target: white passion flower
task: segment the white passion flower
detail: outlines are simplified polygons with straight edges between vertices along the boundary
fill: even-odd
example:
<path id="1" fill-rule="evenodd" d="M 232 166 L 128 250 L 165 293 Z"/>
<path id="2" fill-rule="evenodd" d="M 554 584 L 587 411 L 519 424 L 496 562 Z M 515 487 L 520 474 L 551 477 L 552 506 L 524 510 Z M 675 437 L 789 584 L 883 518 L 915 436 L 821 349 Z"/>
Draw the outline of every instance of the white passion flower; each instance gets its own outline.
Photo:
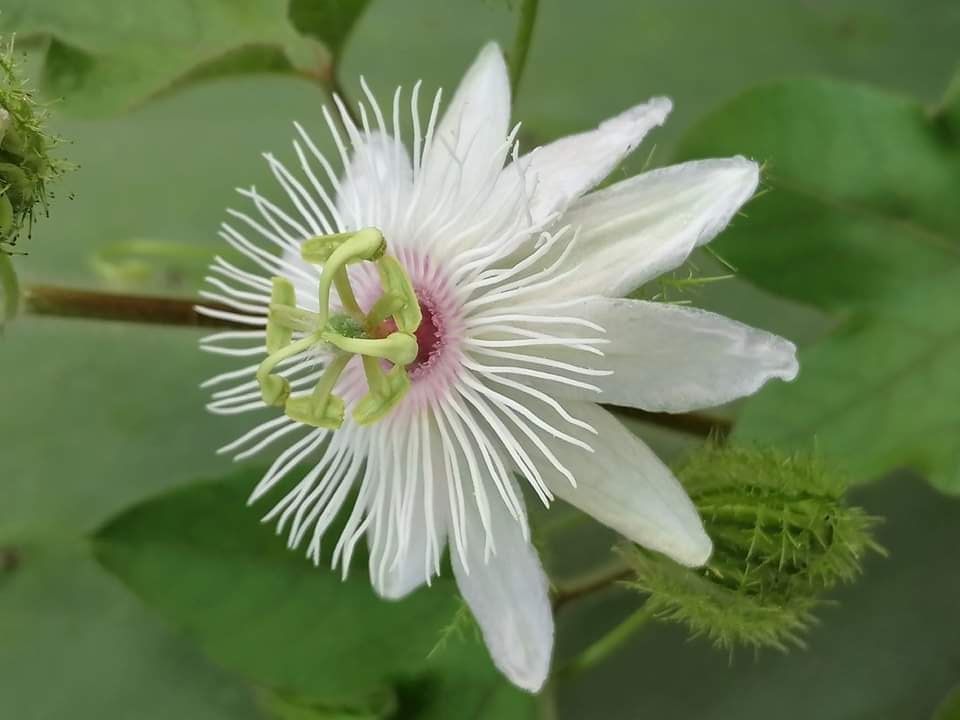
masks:
<path id="1" fill-rule="evenodd" d="M 554 633 L 547 579 L 532 545 L 521 484 L 546 505 L 559 496 L 637 543 L 692 567 L 706 563 L 712 549 L 695 508 L 669 469 L 598 402 L 671 413 L 713 406 L 753 393 L 772 377 L 790 381 L 798 373 L 794 346 L 786 340 L 698 309 L 621 297 L 679 264 L 723 229 L 758 185 L 758 166 L 742 157 L 692 162 L 648 172 L 586 195 L 670 113 L 671 101 L 657 97 L 586 131 L 518 156 L 506 68 L 498 46 L 484 47 L 442 115 L 437 92 L 426 124 L 418 114 L 419 82 L 407 102 L 398 88 L 387 117 L 365 85 L 359 128 L 335 97 L 337 119 L 323 109 L 343 167 L 339 174 L 298 124 L 294 144 L 298 175 L 270 155 L 265 157 L 285 196 L 283 207 L 251 188 L 239 192 L 252 203 L 253 212 L 230 211 L 221 237 L 252 263 L 247 269 L 216 257 L 204 296 L 215 303 L 199 312 L 246 328 L 226 330 L 201 341 L 205 351 L 255 359 L 253 364 L 211 378 L 211 412 L 228 415 L 268 410 L 272 416 L 221 450 L 243 459 L 270 448 L 284 447 L 250 497 L 258 501 L 294 472 L 299 479 L 265 517 L 317 563 L 323 537 L 338 513 L 346 513 L 344 528 L 332 538 L 332 564 L 346 572 L 357 543 L 366 538 L 372 587 L 384 598 L 400 599 L 438 574 L 447 545 L 459 590 L 475 616 L 495 664 L 515 685 L 537 692 L 548 674 Z M 409 111 L 412 147 L 403 144 L 400 128 Z"/>

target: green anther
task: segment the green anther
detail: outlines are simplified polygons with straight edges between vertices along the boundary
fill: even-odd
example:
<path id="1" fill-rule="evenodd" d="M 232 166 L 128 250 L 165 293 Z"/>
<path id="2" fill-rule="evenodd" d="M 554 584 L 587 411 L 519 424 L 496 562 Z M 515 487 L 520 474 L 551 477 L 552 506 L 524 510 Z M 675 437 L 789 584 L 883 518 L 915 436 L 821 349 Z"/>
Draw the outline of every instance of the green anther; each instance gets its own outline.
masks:
<path id="1" fill-rule="evenodd" d="M 416 331 L 422 320 L 422 314 L 417 296 L 407 274 L 397 259 L 391 256 L 384 255 L 377 262 L 380 277 L 383 289 L 386 294 L 395 295 L 403 299 L 403 307 L 393 314 L 398 329 L 404 332 L 412 333 Z"/>
<path id="2" fill-rule="evenodd" d="M 290 325 L 274 317 L 274 311 L 283 308 L 294 308 L 296 303 L 295 289 L 292 283 L 284 278 L 274 276 L 272 280 L 272 284 L 270 308 L 266 331 L 266 345 L 268 353 L 276 352 L 291 342 L 292 338 L 292 329 Z"/>
<path id="3" fill-rule="evenodd" d="M 260 365 L 256 373 L 256 378 L 260 386 L 262 399 L 266 404 L 274 406 L 283 406 L 289 397 L 290 391 L 289 382 L 283 377 L 272 374 L 272 370 L 283 360 L 296 355 L 308 349 L 322 339 L 320 333 L 314 333 L 292 343 L 270 354 Z"/>
<path id="4" fill-rule="evenodd" d="M 374 228 L 367 228 L 350 234 L 348 238 L 342 241 L 328 257 L 323 267 L 318 288 L 320 324 L 325 324 L 329 313 L 329 297 L 331 288 L 338 273 L 342 271 L 349 264 L 366 260 L 371 261 L 377 260 L 383 256 L 386 248 L 386 244 L 381 232 Z"/>
<path id="5" fill-rule="evenodd" d="M 384 372 L 379 363 L 376 359 L 364 356 L 363 365 L 369 388 L 369 392 L 356 405 L 353 412 L 353 418 L 360 425 L 371 425 L 386 416 L 402 399 L 410 388 L 410 382 L 404 366 L 396 365 L 388 372 Z"/>
<path id="6" fill-rule="evenodd" d="M 412 362 L 416 358 L 418 351 L 417 339 L 409 333 L 395 332 L 382 339 L 358 338 L 347 338 L 328 331 L 321 334 L 323 340 L 348 353 L 361 355 L 365 357 L 386 359 L 395 365 L 404 366 Z"/>
<path id="7" fill-rule="evenodd" d="M 285 412 L 288 417 L 302 423 L 320 428 L 337 429 L 343 424 L 345 411 L 345 405 L 342 399 L 332 394 L 333 387 L 351 358 L 349 354 L 338 354 L 329 364 L 312 393 L 307 396 L 287 399 L 285 406 Z"/>
<path id="8" fill-rule="evenodd" d="M 303 242 L 301 246 L 301 255 L 304 260 L 312 264 L 322 265 L 326 263 L 337 249 L 360 233 L 374 232 L 379 233 L 375 228 L 368 228 L 358 231 L 354 231 L 313 237 Z M 376 260 L 379 256 L 366 259 Z M 381 254 L 385 250 L 385 246 L 381 250 Z"/>

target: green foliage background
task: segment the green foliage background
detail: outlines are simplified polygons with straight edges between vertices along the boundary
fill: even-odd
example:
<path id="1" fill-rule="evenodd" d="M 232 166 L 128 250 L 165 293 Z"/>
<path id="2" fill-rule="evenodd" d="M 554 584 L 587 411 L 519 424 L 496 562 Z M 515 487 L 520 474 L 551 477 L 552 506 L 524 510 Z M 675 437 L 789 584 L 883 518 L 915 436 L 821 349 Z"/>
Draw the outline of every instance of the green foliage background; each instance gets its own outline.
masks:
<path id="1" fill-rule="evenodd" d="M 678 108 L 666 128 L 651 137 L 652 162 L 743 153 L 767 162 L 767 192 L 721 238 L 717 248 L 741 271 L 737 280 L 711 286 L 693 301 L 799 341 L 803 373 L 796 384 L 772 387 L 738 409 L 737 436 L 820 450 L 863 485 L 856 500 L 889 520 L 878 536 L 892 558 L 870 562 L 864 581 L 839 592 L 802 653 L 725 656 L 669 627 L 652 627 L 609 663 L 559 689 L 560 718 L 928 718 L 960 678 L 960 576 L 954 551 L 960 532 L 960 380 L 960 125 L 956 73 L 960 59 L 960 5 L 954 0 L 860 2 L 543 0 L 515 113 L 528 146 L 586 127 L 652 94 L 670 94 Z M 263 694 L 265 662 L 274 680 L 292 692 L 309 689 L 327 668 L 287 654 L 285 629 L 265 624 L 258 657 L 224 625 L 212 638 L 204 621 L 167 623 L 93 560 L 95 550 L 114 570 L 127 562 L 150 588 L 169 578 L 170 594 L 151 601 L 209 609 L 213 599 L 174 598 L 177 580 L 207 575 L 157 539 L 176 532 L 174 519 L 158 514 L 145 526 L 123 516 L 93 545 L 90 532 L 139 503 L 229 473 L 213 451 L 241 427 L 204 414 L 198 383 L 221 363 L 198 352 L 193 331 L 21 317 L 0 339 L 0 717 L 194 719 L 284 717 L 286 700 Z M 259 151 L 288 156 L 292 119 L 303 122 L 325 149 L 316 71 L 340 47 L 339 74 L 348 94 L 358 97 L 360 72 L 382 98 L 398 84 L 451 87 L 483 41 L 496 37 L 508 48 L 515 14 L 500 0 L 295 1 L 297 28 L 275 0 L 0 0 L 0 33 L 17 33 L 31 73 L 53 97 L 55 130 L 75 141 L 65 152 L 80 168 L 60 183 L 52 217 L 37 226 L 26 257 L 16 259 L 21 281 L 192 295 L 200 275 L 190 263 L 149 278 L 105 275 L 96 261 L 131 239 L 147 238 L 203 250 L 219 246 L 215 231 L 236 185 L 272 186 Z M 317 707 L 303 718 L 376 716 L 381 701 L 437 718 L 457 716 L 422 699 L 442 695 L 462 697 L 489 668 L 467 638 L 444 672 L 397 680 L 387 701 L 369 686 L 370 703 Z M 559 656 L 570 656 L 635 606 L 635 598 L 613 592 L 570 608 L 559 619 Z M 562 533 L 546 550 L 551 570 L 561 577 L 603 560 L 613 538 L 590 523 Z M 477 718 L 529 717 L 529 705 L 497 689 L 477 702 Z M 304 594 L 330 581 L 294 556 L 277 571 Z M 219 581 L 226 615 L 244 625 L 235 572 L 226 563 Z M 295 593 L 295 618 L 320 630 L 331 607 Z M 638 423 L 635 429 L 668 457 L 684 450 L 686 440 Z M 187 537 L 201 549 L 230 535 L 199 516 Z M 618 173 L 632 174 L 648 161 L 651 143 Z M 237 503 L 228 517 L 256 525 L 256 516 Z"/>

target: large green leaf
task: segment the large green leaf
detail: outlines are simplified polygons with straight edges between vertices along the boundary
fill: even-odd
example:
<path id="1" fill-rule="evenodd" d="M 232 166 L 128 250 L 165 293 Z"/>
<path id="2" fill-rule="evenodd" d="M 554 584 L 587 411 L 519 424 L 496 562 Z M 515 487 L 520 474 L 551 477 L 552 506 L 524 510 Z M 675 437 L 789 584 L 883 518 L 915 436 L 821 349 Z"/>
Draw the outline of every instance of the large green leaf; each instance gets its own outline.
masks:
<path id="1" fill-rule="evenodd" d="M 522 718 L 529 707 L 528 696 L 510 687 L 494 669 L 480 643 L 458 639 L 436 647 L 461 605 L 452 582 L 445 578 L 395 604 L 378 599 L 370 587 L 362 548 L 347 581 L 325 567 L 316 568 L 299 554 L 290 552 L 270 528 L 257 523 L 257 512 L 246 507 L 245 500 L 258 475 L 247 472 L 225 481 L 181 490 L 128 511 L 99 532 L 94 545 L 99 559 L 142 597 L 188 630 L 215 659 L 262 685 L 316 699 L 328 712 L 332 703 L 354 704 L 355 712 L 369 713 L 396 703 L 370 700 L 393 690 L 404 717 L 444 718 L 471 708 L 471 717 Z"/>
<path id="2" fill-rule="evenodd" d="M 205 484 L 176 492 L 128 511 L 99 531 L 95 547 L 100 560 L 150 603 L 175 619 L 194 634 L 211 655 L 227 665 L 269 686 L 306 693 L 318 698 L 347 699 L 372 693 L 393 681 L 417 673 L 459 604 L 451 584 L 442 582 L 416 593 L 404 603 L 386 603 L 376 597 L 366 576 L 363 552 L 347 581 L 325 567 L 316 568 L 300 554 L 287 551 L 283 539 L 258 521 L 260 509 L 248 509 L 245 501 L 258 476 L 247 472 L 228 482 Z"/>
<path id="3" fill-rule="evenodd" d="M 90 719 L 170 720 L 177 717 L 192 720 L 259 720 L 250 691 L 241 680 L 210 663 L 194 645 L 150 613 L 112 577 L 99 568 L 84 545 L 59 541 L 0 549 L 0 717 L 19 720 Z"/>
<path id="4" fill-rule="evenodd" d="M 958 309 L 960 270 L 938 275 L 914 290 L 848 320 L 836 331 L 801 354 L 802 371 L 795 383 L 770 388 L 745 406 L 735 432 L 736 436 L 782 446 L 814 447 L 845 468 L 856 481 L 870 480 L 895 467 L 908 466 L 922 473 L 943 490 L 960 493 L 960 411 L 957 404 L 960 393 L 960 313 Z"/>
<path id="5" fill-rule="evenodd" d="M 917 102 L 864 88 L 823 81 L 800 81 L 752 91 L 719 110 L 692 131 L 680 149 L 683 157 L 744 153 L 768 163 L 769 192 L 755 200 L 718 242 L 721 253 L 738 267 L 743 276 L 770 291 L 835 312 L 854 308 L 831 334 L 801 354 L 801 376 L 794 384 L 772 387 L 747 404 L 735 431 L 739 438 L 818 449 L 849 468 L 854 481 L 869 480 L 897 467 L 910 466 L 927 475 L 940 488 L 960 492 L 960 416 L 953 401 L 960 389 L 954 369 L 960 360 L 960 314 L 955 310 L 960 263 L 960 207 L 954 199 L 960 186 L 960 127 L 955 123 L 953 98 L 931 114 Z"/>
<path id="6" fill-rule="evenodd" d="M 193 75 L 228 74 L 237 72 L 290 70 L 292 57 L 301 57 L 304 43 L 287 21 L 285 4 L 277 0 L 171 0 L 164 2 L 113 0 L 91 0 L 81 3 L 58 0 L 4 0 L 0 21 L 0 31 L 52 36 L 43 76 L 50 94 L 64 97 L 67 108 L 85 114 L 104 114 L 121 110 L 188 79 Z"/>
<path id="7" fill-rule="evenodd" d="M 718 249 L 751 281 L 775 293 L 832 310 L 882 300 L 928 281 L 932 277 L 960 264 L 960 204 L 954 201 L 960 182 L 960 129 L 949 124 L 945 110 L 933 115 L 918 102 L 872 89 L 829 81 L 810 80 L 785 83 L 748 92 L 709 116 L 689 133 L 678 152 L 681 158 L 744 154 L 765 163 L 765 181 L 770 191 L 749 204 L 745 214 L 717 242 Z"/>

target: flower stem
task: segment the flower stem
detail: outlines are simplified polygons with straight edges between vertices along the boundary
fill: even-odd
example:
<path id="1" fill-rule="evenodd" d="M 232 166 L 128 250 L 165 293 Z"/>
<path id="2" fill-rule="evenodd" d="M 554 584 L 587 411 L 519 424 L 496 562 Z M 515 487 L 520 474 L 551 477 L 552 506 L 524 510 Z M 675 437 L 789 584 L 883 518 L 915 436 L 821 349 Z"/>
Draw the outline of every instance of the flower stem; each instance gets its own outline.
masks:
<path id="1" fill-rule="evenodd" d="M 518 89 L 526 64 L 534 26 L 538 9 L 539 0 L 522 0 L 519 11 L 513 45 L 509 58 L 510 82 L 512 96 L 516 98 Z"/>
<path id="2" fill-rule="evenodd" d="M 558 671 L 558 675 L 569 675 L 578 674 L 590 669 L 603 661 L 613 654 L 629 641 L 635 633 L 646 625 L 653 617 L 653 613 L 644 605 L 633 612 L 612 629 L 590 645 L 569 663 Z"/>
<path id="3" fill-rule="evenodd" d="M 554 595 L 553 602 L 553 609 L 555 613 L 567 604 L 588 595 L 604 590 L 618 582 L 631 576 L 632 571 L 625 563 L 619 562 L 613 565 L 577 578 L 567 584 L 559 586 Z"/>
<path id="4" fill-rule="evenodd" d="M 219 319 L 202 316 L 194 308 L 198 304 L 223 310 L 232 310 L 218 303 L 188 299 L 126 295 L 49 286 L 31 286 L 23 294 L 24 311 L 33 315 L 117 321 L 192 327 L 240 327 L 247 330 L 251 328 Z"/>

